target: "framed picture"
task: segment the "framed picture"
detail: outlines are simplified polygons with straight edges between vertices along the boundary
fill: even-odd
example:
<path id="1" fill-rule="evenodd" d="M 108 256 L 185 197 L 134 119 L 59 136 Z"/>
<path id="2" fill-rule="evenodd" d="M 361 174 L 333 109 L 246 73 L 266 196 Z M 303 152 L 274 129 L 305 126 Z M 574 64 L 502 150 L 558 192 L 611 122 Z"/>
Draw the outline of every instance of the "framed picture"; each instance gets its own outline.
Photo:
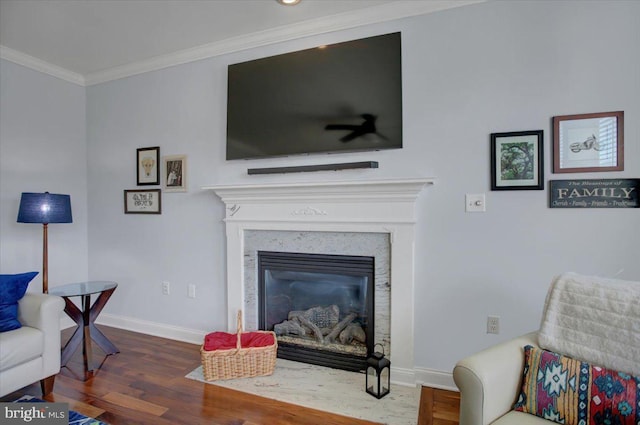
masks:
<path id="1" fill-rule="evenodd" d="M 491 133 L 491 190 L 544 190 L 543 145 L 543 130 L 517 132 Z"/>
<path id="2" fill-rule="evenodd" d="M 137 186 L 148 185 L 160 185 L 160 167 L 159 163 L 160 147 L 148 147 L 146 148 L 141 148 L 137 149 Z"/>
<path id="3" fill-rule="evenodd" d="M 186 155 L 174 155 L 172 156 L 167 156 L 163 157 L 163 185 L 165 192 L 187 192 L 186 179 L 186 175 L 187 159 Z"/>
<path id="4" fill-rule="evenodd" d="M 124 210 L 125 214 L 161 214 L 161 189 L 147 189 L 149 190 L 140 189 L 138 190 L 124 190 Z"/>
<path id="5" fill-rule="evenodd" d="M 611 112 L 560 116 L 553 117 L 553 137 L 554 173 L 600 172 L 611 171 L 624 171 L 623 127 L 624 111 Z"/>

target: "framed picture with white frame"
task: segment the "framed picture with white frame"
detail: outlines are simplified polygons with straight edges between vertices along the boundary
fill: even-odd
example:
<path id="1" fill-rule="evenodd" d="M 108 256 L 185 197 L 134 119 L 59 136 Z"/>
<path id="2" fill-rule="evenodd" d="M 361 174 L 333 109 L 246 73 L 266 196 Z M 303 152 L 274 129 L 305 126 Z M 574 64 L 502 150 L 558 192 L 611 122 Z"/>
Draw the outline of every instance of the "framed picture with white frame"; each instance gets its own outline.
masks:
<path id="1" fill-rule="evenodd" d="M 162 180 L 164 192 L 187 192 L 187 155 L 171 155 L 163 157 L 163 173 Z"/>

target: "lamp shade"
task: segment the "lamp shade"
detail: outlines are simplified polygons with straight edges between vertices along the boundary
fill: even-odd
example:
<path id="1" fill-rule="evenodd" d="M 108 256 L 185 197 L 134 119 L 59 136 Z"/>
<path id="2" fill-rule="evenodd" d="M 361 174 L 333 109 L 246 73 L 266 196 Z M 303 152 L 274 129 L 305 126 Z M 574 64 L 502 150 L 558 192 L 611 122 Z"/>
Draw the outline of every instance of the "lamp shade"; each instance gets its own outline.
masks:
<path id="1" fill-rule="evenodd" d="M 46 193 L 22 193 L 17 220 L 17 222 L 26 223 L 40 223 L 44 224 L 53 223 L 72 223 L 72 214 L 70 200 L 70 195 L 56 194 Z"/>

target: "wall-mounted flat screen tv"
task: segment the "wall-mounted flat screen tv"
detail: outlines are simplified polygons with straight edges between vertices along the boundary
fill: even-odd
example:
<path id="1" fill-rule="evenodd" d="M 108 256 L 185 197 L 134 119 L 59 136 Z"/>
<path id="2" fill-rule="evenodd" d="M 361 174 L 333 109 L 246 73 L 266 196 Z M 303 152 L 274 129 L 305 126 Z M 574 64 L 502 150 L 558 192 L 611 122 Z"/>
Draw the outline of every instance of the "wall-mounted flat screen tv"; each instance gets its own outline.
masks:
<path id="1" fill-rule="evenodd" d="M 332 152 L 392 149 L 402 147 L 402 96 L 401 41 L 400 33 L 392 33 L 234 64 L 228 67 L 227 142 L 226 156 L 228 160 Z"/>

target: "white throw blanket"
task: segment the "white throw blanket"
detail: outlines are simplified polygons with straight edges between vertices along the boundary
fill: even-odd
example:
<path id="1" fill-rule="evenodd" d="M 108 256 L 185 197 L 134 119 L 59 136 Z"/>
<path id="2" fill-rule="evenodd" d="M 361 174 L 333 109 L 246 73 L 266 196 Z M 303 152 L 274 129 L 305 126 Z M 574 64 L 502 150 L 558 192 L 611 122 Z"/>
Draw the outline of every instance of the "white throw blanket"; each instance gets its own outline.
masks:
<path id="1" fill-rule="evenodd" d="M 539 343 L 542 348 L 569 356 L 592 364 L 635 375 L 640 377 L 640 282 L 626 281 L 579 275 L 574 273 L 565 273 L 555 278 L 551 285 L 546 298 L 539 335 Z"/>

